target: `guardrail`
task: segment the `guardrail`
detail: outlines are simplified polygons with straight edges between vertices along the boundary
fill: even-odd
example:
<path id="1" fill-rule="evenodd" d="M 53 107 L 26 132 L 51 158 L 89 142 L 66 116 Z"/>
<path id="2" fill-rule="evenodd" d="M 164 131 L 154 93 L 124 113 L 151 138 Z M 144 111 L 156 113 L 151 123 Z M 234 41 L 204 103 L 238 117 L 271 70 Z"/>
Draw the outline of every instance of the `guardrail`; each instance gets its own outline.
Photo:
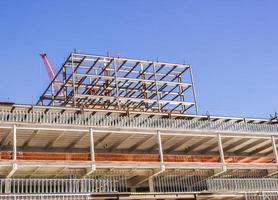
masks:
<path id="1" fill-rule="evenodd" d="M 122 175 L 101 175 L 95 176 L 89 179 L 0 179 L 0 194 L 79 194 L 98 193 L 102 193 L 127 192 L 127 183 L 126 176 Z"/>
<path id="2" fill-rule="evenodd" d="M 237 191 L 245 191 L 243 192 L 250 191 L 277 191 L 278 185 L 278 178 L 218 178 L 214 179 L 208 179 L 206 180 L 208 189 L 208 191 L 213 192 L 218 192 Z"/>
<path id="3" fill-rule="evenodd" d="M 86 113 L 82 114 L 70 113 L 62 113 L 49 112 L 45 113 L 39 111 L 29 112 L 22 110 L 16 110 L 12 112 L 8 110 L 0 110 L 0 122 L 14 122 L 31 123 L 54 124 L 70 125 L 89 126 L 102 126 L 121 127 L 144 128 L 169 129 L 197 130 L 211 130 L 224 131 L 239 132 L 278 133 L 278 124 L 253 124 L 241 122 L 237 123 L 233 122 L 205 121 L 190 120 L 180 119 L 158 118 L 136 117 L 120 116 L 93 115 Z"/>

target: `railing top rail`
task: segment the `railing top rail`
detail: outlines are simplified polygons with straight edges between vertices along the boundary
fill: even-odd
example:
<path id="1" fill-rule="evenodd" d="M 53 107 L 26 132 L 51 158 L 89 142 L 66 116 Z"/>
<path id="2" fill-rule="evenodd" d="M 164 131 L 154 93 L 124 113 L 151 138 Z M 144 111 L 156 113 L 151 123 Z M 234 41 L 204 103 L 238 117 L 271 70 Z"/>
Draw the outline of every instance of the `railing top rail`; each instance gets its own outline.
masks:
<path id="1" fill-rule="evenodd" d="M 278 133 L 278 124 L 253 124 L 241 122 L 210 121 L 189 120 L 183 119 L 159 118 L 149 118 L 142 116 L 137 117 L 131 116 L 110 115 L 110 116 L 99 114 L 93 115 L 89 113 L 72 113 L 44 112 L 40 111 L 28 112 L 25 110 L 17 110 L 12 112 L 8 110 L 0 110 L 0 121 L 4 122 L 27 123 L 53 124 L 70 125 L 102 127 L 121 127 L 142 128 L 169 129 L 196 130 L 209 130 L 226 131 L 233 132 L 268 133 Z"/>

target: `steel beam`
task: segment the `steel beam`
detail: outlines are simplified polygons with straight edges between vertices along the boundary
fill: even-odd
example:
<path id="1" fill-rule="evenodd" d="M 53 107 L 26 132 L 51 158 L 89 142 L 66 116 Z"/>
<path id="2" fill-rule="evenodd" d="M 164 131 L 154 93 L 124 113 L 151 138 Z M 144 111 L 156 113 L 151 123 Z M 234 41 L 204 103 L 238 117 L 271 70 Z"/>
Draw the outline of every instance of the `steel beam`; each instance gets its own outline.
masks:
<path id="1" fill-rule="evenodd" d="M 157 140 L 159 148 L 160 162 L 161 166 L 160 168 L 163 172 L 165 169 L 164 160 L 163 153 L 163 149 L 161 139 L 161 134 L 159 130 L 157 132 Z"/>
<path id="2" fill-rule="evenodd" d="M 30 136 L 24 143 L 22 146 L 22 149 L 24 149 L 28 147 L 31 141 L 35 136 L 39 134 L 39 130 L 34 130 L 32 134 Z"/>
<path id="3" fill-rule="evenodd" d="M 7 175 L 6 177 L 7 179 L 12 177 L 14 175 L 18 168 L 18 165 L 15 163 L 13 163 L 11 169 Z"/>
<path id="4" fill-rule="evenodd" d="M 58 135 L 55 139 L 49 142 L 45 148 L 47 150 L 51 148 L 51 146 L 52 148 L 54 144 L 63 137 L 64 133 L 63 131 L 62 133 Z"/>
<path id="5" fill-rule="evenodd" d="M 90 152 L 91 166 L 90 171 L 89 169 L 83 177 L 84 177 L 91 175 L 95 170 L 96 172 L 96 168 L 95 153 L 94 137 L 93 134 L 94 136 L 93 131 L 94 133 L 93 128 L 89 128 L 89 132 L 90 144 Z"/>
<path id="6" fill-rule="evenodd" d="M 17 159 L 17 138 L 16 135 L 17 137 L 16 130 L 16 125 L 13 125 L 13 161 L 16 161 Z"/>
<path id="7" fill-rule="evenodd" d="M 8 132 L 1 141 L 0 146 L 0 148 L 3 148 L 8 142 L 12 136 L 13 132 L 13 130 L 12 130 Z"/>

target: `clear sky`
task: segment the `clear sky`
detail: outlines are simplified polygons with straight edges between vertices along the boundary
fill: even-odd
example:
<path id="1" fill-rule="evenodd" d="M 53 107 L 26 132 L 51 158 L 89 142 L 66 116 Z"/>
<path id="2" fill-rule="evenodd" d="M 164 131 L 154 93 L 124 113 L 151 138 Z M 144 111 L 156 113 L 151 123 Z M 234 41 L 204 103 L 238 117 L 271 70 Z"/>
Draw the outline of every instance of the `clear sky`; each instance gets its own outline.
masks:
<path id="1" fill-rule="evenodd" d="M 184 61 L 192 65 L 195 81 L 200 112 L 214 114 L 241 116 L 268 117 L 278 109 L 278 1 L 274 0 L 224 0 L 176 0 L 168 1 L 142 0 L 138 1 L 132 0 L 101 0 L 97 1 L 87 0 L 27 0 L 23 1 L 9 0 L 0 0 L 0 74 L 0 100 L 10 100 L 20 103 L 35 103 L 49 82 L 49 78 L 38 53 L 44 50 L 57 70 L 69 52 L 75 49 L 85 53 L 104 54 L 109 51 L 111 55 L 183 63 Z"/>

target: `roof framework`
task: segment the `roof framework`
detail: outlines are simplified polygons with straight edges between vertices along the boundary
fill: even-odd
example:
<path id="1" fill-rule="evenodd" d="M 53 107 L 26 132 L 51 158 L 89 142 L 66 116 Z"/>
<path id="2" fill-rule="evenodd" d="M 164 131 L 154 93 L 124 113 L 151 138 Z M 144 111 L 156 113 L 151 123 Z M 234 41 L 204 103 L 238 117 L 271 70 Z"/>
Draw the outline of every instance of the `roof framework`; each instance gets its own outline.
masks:
<path id="1" fill-rule="evenodd" d="M 69 106 L 87 108 L 115 110 L 132 111 L 139 111 L 149 113 L 187 113 L 189 109 L 194 109 L 197 114 L 196 98 L 195 94 L 191 66 L 184 64 L 177 64 L 124 58 L 107 56 L 100 56 L 88 54 L 71 53 L 64 63 L 54 79 L 49 85 L 37 103 L 38 105 L 59 106 Z"/>

